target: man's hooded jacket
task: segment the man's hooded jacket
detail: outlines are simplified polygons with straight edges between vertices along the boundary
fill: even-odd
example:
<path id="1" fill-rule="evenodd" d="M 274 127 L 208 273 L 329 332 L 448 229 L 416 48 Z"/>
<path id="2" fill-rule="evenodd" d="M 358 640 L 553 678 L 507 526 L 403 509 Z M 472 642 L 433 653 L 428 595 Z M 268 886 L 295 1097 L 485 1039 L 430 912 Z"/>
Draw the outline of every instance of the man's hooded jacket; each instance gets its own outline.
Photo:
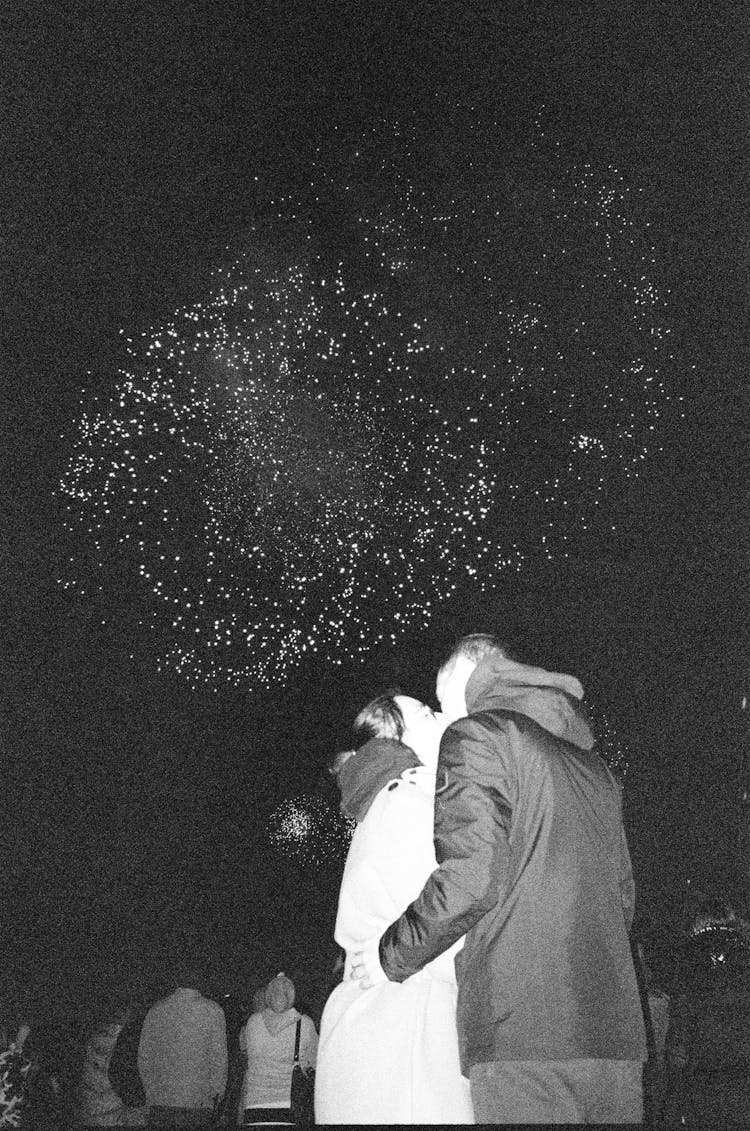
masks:
<path id="1" fill-rule="evenodd" d="M 457 1017 L 463 1073 L 475 1064 L 514 1060 L 645 1060 L 644 1024 L 628 936 L 635 901 L 632 872 L 622 821 L 620 787 L 598 754 L 580 702 L 584 691 L 576 678 L 532 668 L 493 654 L 476 665 L 465 690 L 468 715 L 448 728 L 441 743 L 435 804 L 435 851 L 438 864 L 422 893 L 380 940 L 381 963 L 390 980 L 403 981 L 464 934 L 468 935 L 456 962 L 459 990 Z"/>

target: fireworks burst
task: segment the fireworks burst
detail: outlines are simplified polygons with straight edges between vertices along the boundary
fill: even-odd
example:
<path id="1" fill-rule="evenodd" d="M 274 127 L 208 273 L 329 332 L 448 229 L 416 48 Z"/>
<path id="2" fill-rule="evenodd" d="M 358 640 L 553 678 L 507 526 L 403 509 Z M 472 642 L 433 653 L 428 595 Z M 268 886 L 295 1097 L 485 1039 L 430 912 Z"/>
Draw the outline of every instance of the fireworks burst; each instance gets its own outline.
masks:
<path id="1" fill-rule="evenodd" d="M 340 665 L 425 627 L 445 600 L 492 588 L 530 559 L 564 557 L 591 538 L 611 538 L 613 524 L 603 508 L 658 450 L 658 421 L 670 399 L 670 350 L 663 295 L 654 281 L 655 252 L 635 220 L 633 195 L 615 168 L 569 167 L 541 129 L 526 160 L 523 185 L 476 174 L 468 157 L 462 197 L 420 186 L 414 132 L 396 130 L 383 157 L 382 132 L 375 131 L 343 160 L 318 160 L 307 195 L 276 201 L 273 222 L 295 252 L 277 250 L 274 270 L 259 266 L 261 238 L 216 274 L 210 293 L 163 325 L 125 341 L 124 360 L 110 391 L 83 405 L 71 456 L 61 483 L 73 551 L 62 585 L 85 596 L 106 598 L 116 580 L 136 592 L 141 625 L 154 633 L 161 662 L 195 685 L 248 687 L 282 682 L 312 653 Z"/>
<path id="2" fill-rule="evenodd" d="M 353 819 L 343 817 L 335 808 L 322 797 L 310 794 L 286 800 L 271 814 L 267 826 L 267 834 L 270 842 L 277 852 L 290 861 L 308 866 L 327 865 L 344 859 L 356 824 Z"/>

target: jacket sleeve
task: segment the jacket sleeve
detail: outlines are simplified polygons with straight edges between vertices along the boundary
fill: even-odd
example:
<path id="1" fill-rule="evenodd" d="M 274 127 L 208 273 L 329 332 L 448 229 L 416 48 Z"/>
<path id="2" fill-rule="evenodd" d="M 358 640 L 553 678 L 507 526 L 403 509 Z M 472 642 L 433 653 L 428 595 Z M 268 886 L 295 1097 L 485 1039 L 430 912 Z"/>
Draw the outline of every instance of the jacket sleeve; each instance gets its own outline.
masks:
<path id="1" fill-rule="evenodd" d="M 488 734 L 487 725 L 475 717 L 468 717 L 451 726 L 443 737 L 437 771 L 434 830 L 435 853 L 438 864 L 419 895 L 381 938 L 379 950 L 382 968 L 391 981 L 404 981 L 450 947 L 495 905 L 508 872 L 509 852 L 508 834 L 514 793 L 513 774 L 509 773 L 503 731 Z"/>

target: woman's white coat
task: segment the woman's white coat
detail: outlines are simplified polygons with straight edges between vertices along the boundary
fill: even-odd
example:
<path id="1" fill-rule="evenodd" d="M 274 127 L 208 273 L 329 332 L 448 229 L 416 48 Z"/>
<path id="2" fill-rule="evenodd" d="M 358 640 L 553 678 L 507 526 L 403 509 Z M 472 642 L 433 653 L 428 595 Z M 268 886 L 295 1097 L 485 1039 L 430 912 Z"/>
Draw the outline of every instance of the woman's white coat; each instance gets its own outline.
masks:
<path id="1" fill-rule="evenodd" d="M 461 1075 L 455 1024 L 456 994 L 454 959 L 462 941 L 403 983 L 387 982 L 363 991 L 350 977 L 351 953 L 375 942 L 421 891 L 427 877 L 437 867 L 433 846 L 434 770 L 420 767 L 405 771 L 395 784 L 390 782 L 378 794 L 353 836 L 342 879 L 335 934 L 336 941 L 346 952 L 344 978 L 328 1000 L 322 1017 L 316 1079 L 316 1120 L 322 1124 L 382 1124 L 473 1123 L 468 1080 Z"/>

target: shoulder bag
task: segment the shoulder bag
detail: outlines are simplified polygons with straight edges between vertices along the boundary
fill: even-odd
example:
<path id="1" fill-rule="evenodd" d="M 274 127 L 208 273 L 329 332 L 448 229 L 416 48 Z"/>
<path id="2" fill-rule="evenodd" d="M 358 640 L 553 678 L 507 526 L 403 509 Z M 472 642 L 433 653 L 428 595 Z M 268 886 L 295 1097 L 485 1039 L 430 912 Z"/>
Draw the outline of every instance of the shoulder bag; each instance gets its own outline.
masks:
<path id="1" fill-rule="evenodd" d="M 302 1068 L 299 1061 L 299 1050 L 301 1030 L 301 1018 L 297 1021 L 291 1087 L 291 1109 L 295 1122 L 298 1126 L 311 1127 L 314 1123 L 314 1091 L 315 1069 L 309 1068 L 306 1073 Z"/>

